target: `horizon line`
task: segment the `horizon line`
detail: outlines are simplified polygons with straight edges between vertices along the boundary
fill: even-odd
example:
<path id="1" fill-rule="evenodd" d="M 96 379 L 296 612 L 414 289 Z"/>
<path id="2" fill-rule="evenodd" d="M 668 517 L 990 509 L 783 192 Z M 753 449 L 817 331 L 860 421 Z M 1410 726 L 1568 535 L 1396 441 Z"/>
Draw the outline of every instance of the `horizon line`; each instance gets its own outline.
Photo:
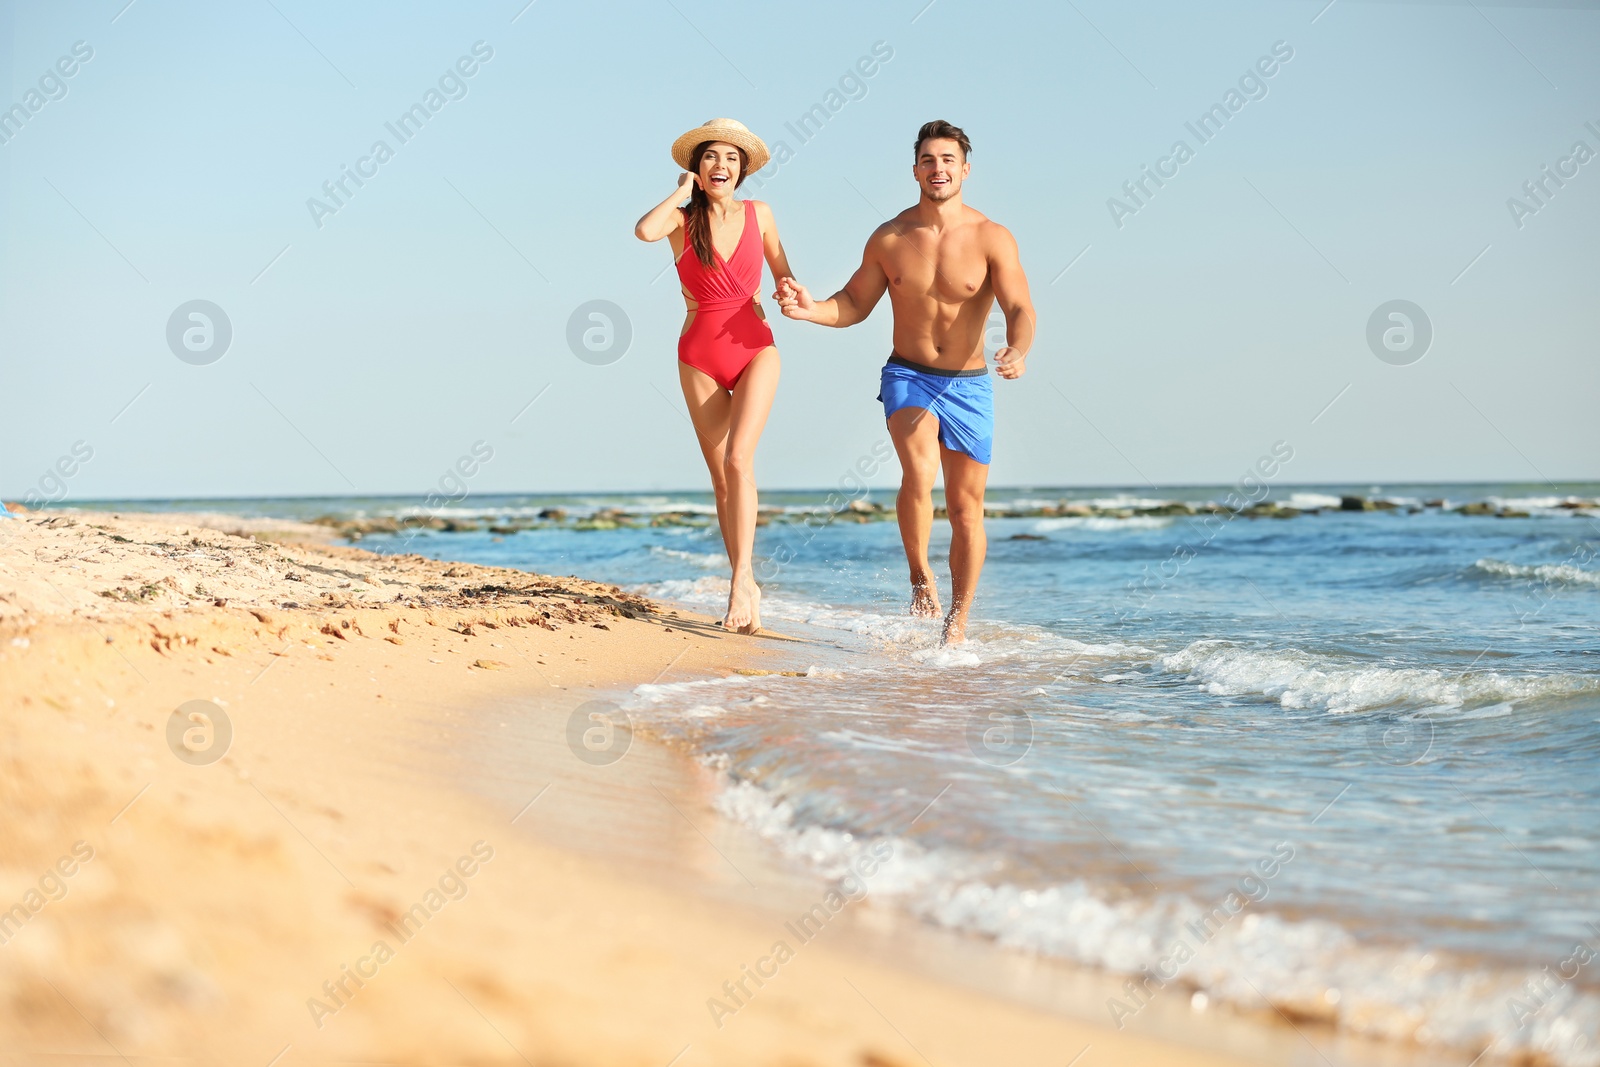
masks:
<path id="1" fill-rule="evenodd" d="M 172 494 L 102 497 L 43 502 L 35 510 L 121 503 L 287 501 L 362 499 L 426 498 L 437 493 L 435 489 L 384 492 L 228 495 L 194 495 Z M 1279 483 L 1278 488 L 1330 489 L 1368 486 L 1368 493 L 1398 486 L 1410 487 L 1431 486 L 1441 487 L 1527 486 L 1556 488 L 1560 486 L 1600 486 L 1600 478 L 1577 478 L 1554 481 L 1546 479 L 1520 480 L 1405 480 L 1382 483 L 1370 479 Z M 1231 489 L 1236 482 L 1178 482 L 1144 486 L 1123 482 L 1044 485 L 990 485 L 986 492 L 1048 492 L 1126 489 L 1141 491 Z M 710 488 L 661 488 L 653 489 L 527 490 L 480 491 L 449 503 L 457 506 L 475 497 L 647 496 L 681 494 L 710 495 Z M 825 494 L 847 490 L 824 487 L 783 487 L 764 490 L 769 493 Z M 862 487 L 867 493 L 896 491 L 899 486 L 892 484 Z M 14 501 L 9 495 L 0 496 L 8 504 Z"/>

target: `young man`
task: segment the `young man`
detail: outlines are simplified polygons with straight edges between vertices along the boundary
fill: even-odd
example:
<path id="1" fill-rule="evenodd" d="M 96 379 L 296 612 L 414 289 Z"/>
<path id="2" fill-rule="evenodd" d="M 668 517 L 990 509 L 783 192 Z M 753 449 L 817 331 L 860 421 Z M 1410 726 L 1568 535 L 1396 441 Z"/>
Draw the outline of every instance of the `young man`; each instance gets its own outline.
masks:
<path id="1" fill-rule="evenodd" d="M 942 630 L 945 643 L 961 642 L 985 557 L 984 498 L 993 434 L 992 392 L 982 348 L 987 312 L 997 300 L 1007 322 L 1007 344 L 996 353 L 996 371 L 1004 380 L 1021 377 L 1034 336 L 1035 315 L 1015 241 L 1008 230 L 962 202 L 961 187 L 969 172 L 970 140 L 960 128 L 938 119 L 923 126 L 917 135 L 913 173 L 921 191 L 918 203 L 879 227 L 868 240 L 861 265 L 844 288 L 827 300 L 819 301 L 790 277 L 780 280 L 777 298 L 786 317 L 842 328 L 864 320 L 888 290 L 893 312 L 893 350 L 882 372 L 880 398 L 904 474 L 897 500 L 898 521 L 910 571 L 913 615 L 936 617 L 942 612 L 927 553 L 933 513 L 932 490 L 942 467 L 952 540 L 949 554 L 953 599 Z"/>

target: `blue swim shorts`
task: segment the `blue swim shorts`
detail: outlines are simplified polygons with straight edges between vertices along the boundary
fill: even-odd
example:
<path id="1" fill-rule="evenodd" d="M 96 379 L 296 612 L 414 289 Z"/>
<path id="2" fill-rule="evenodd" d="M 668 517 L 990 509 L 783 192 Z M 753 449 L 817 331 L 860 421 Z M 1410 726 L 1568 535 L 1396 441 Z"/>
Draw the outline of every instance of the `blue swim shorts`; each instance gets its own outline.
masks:
<path id="1" fill-rule="evenodd" d="M 960 452 L 985 465 L 991 462 L 993 435 L 993 395 L 987 369 L 951 371 L 935 369 L 892 354 L 882 370 L 879 399 L 883 404 L 886 419 L 904 407 L 924 408 L 938 419 L 940 440 L 945 447 Z"/>

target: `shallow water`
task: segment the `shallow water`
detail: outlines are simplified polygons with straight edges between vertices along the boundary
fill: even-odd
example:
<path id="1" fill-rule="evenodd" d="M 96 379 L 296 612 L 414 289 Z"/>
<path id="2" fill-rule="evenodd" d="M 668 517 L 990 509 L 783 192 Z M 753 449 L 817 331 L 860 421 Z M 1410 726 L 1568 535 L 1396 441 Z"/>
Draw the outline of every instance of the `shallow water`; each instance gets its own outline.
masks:
<path id="1" fill-rule="evenodd" d="M 768 625 L 826 639 L 808 678 L 760 677 L 641 687 L 627 704 L 635 720 L 688 744 L 724 771 L 721 806 L 802 862 L 835 877 L 869 849 L 893 851 L 862 889 L 935 923 L 995 938 L 1004 945 L 1146 977 L 1107 1011 L 1111 1022 L 1166 983 L 1248 1007 L 1268 1000 L 1297 1017 L 1325 1018 L 1351 1030 L 1489 1052 L 1481 1063 L 1539 1049 L 1561 1064 L 1600 1064 L 1600 519 L 1558 506 L 1567 495 L 1593 500 L 1600 486 L 1406 486 L 1390 492 L 1403 506 L 1388 512 L 1324 511 L 1287 520 L 1131 514 L 990 519 L 990 553 L 968 643 L 940 651 L 935 623 L 906 618 L 904 562 L 893 522 L 774 523 L 758 531 Z M 711 612 L 725 604 L 727 567 L 713 528 L 677 526 L 582 530 L 553 525 L 512 534 L 411 534 L 366 539 L 365 546 L 604 578 Z M 1025 504 L 1071 498 L 1135 510 L 1159 505 L 1169 494 L 1029 490 L 996 496 Z M 708 508 L 705 496 L 566 498 L 571 509 L 617 506 L 643 514 Z M 1432 497 L 1493 500 L 1529 517 L 1467 516 L 1419 506 Z M 1335 507 L 1340 490 L 1313 487 L 1274 494 L 1302 508 Z M 473 501 L 478 515 L 534 514 L 547 500 Z M 816 508 L 823 495 L 789 494 L 763 502 Z M 343 502 L 345 511 L 399 509 L 393 502 Z M 942 566 L 948 528 L 935 524 L 935 561 Z M 1223 491 L 1186 490 L 1170 497 L 1220 500 Z"/>

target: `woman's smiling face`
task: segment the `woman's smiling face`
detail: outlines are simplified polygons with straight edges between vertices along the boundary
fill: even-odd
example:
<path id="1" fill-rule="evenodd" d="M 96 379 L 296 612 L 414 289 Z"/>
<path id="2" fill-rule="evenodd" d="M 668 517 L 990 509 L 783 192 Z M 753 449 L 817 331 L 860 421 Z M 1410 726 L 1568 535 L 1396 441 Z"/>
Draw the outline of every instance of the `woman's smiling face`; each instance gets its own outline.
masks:
<path id="1" fill-rule="evenodd" d="M 738 184 L 742 173 L 743 158 L 741 150 L 731 144 L 723 142 L 712 142 L 702 151 L 699 161 L 698 171 L 702 186 L 706 191 L 730 190 Z"/>

